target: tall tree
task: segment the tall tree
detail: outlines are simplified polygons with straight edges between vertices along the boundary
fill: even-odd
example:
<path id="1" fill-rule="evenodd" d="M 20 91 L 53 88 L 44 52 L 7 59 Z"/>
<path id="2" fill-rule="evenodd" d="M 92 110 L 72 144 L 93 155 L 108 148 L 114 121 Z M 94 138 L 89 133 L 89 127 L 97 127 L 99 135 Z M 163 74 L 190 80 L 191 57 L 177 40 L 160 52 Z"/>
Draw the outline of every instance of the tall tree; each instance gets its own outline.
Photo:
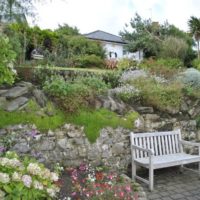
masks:
<path id="1" fill-rule="evenodd" d="M 34 16 L 35 14 L 34 9 L 33 0 L 0 0 L 0 6 L 1 16 L 9 22 L 19 22 L 24 20 L 23 17 L 26 16 Z"/>
<path id="2" fill-rule="evenodd" d="M 200 41 L 200 19 L 196 17 L 193 16 L 192 15 L 188 21 L 188 24 L 190 29 L 191 35 L 192 33 L 197 43 L 198 57 L 199 59 L 200 57 L 200 43 L 199 45 Z"/>

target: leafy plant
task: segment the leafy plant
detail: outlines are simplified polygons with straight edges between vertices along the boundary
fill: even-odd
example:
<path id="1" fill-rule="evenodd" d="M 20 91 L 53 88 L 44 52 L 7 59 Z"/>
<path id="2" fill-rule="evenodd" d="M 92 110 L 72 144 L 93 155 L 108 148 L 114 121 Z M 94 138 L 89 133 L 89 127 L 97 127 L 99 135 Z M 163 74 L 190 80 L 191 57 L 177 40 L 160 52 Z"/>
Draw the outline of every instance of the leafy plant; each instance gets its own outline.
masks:
<path id="1" fill-rule="evenodd" d="M 192 62 L 192 66 L 200 71 L 200 59 L 194 59 Z"/>
<path id="2" fill-rule="evenodd" d="M 117 64 L 117 69 L 122 70 L 129 69 L 131 67 L 135 67 L 137 64 L 137 62 L 132 59 L 124 58 L 122 59 L 120 59 Z"/>
<path id="3" fill-rule="evenodd" d="M 14 51 L 12 51 L 11 46 L 9 42 L 9 39 L 5 36 L 1 34 L 0 35 L 0 47 L 1 45 L 0 52 L 0 85 L 5 84 L 3 83 L 12 84 L 14 83 L 15 75 L 15 74 L 12 70 L 12 63 L 14 60 L 16 55 Z"/>
<path id="4" fill-rule="evenodd" d="M 120 80 L 119 82 L 122 72 L 120 71 L 108 71 L 106 72 L 101 74 L 102 78 L 106 84 L 110 85 L 112 89 L 113 88 L 114 88 L 120 85 Z"/>
<path id="5" fill-rule="evenodd" d="M 59 190 L 55 183 L 58 181 L 58 174 L 53 172 L 46 168 L 41 164 L 38 163 L 34 160 L 30 159 L 26 156 L 24 159 L 20 159 L 16 153 L 7 151 L 5 156 L 0 157 L 0 191 L 1 199 L 24 200 L 35 200 L 52 199 L 56 197 L 56 194 Z"/>

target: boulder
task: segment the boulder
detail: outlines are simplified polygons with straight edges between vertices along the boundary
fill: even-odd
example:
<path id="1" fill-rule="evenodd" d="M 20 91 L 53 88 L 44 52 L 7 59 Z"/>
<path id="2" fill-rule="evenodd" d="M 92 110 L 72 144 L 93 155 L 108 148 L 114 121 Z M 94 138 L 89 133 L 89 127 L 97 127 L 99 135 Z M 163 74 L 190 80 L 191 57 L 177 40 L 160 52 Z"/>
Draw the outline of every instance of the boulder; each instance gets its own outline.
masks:
<path id="1" fill-rule="evenodd" d="M 0 90 L 0 96 L 7 92 L 7 90 Z"/>
<path id="2" fill-rule="evenodd" d="M 22 87 L 27 87 L 28 89 L 32 89 L 33 88 L 33 84 L 29 82 L 22 81 L 18 83 L 15 85 Z"/>
<path id="3" fill-rule="evenodd" d="M 12 99 L 13 99 L 28 93 L 28 89 L 27 87 L 23 87 L 17 86 L 15 87 L 14 87 L 10 89 L 6 92 L 1 95 L 5 97 L 7 98 Z"/>
<path id="4" fill-rule="evenodd" d="M 0 109 L 1 109 L 5 107 L 7 102 L 5 97 L 0 97 Z"/>
<path id="5" fill-rule="evenodd" d="M 154 112 L 153 107 L 137 107 L 135 108 L 136 110 L 137 111 L 141 114 L 149 114 Z"/>
<path id="6" fill-rule="evenodd" d="M 47 99 L 45 95 L 42 90 L 35 89 L 34 91 L 33 89 L 33 94 L 37 102 L 41 107 L 45 107 L 47 103 Z"/>
<path id="7" fill-rule="evenodd" d="M 19 109 L 25 105 L 28 101 L 28 98 L 24 97 L 19 97 L 7 103 L 6 108 L 5 106 L 5 110 L 11 112 Z"/>

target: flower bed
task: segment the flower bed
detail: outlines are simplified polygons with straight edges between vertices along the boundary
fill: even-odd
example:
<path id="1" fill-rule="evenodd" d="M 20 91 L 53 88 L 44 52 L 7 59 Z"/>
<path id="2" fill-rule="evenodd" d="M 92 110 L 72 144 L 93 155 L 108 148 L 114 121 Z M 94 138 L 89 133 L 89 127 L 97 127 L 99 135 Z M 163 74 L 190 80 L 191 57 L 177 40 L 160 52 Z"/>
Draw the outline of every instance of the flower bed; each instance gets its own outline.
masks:
<path id="1" fill-rule="evenodd" d="M 112 200 L 138 200 L 137 189 L 137 185 L 132 182 L 124 177 L 119 175 L 115 172 L 110 171 L 106 170 L 101 167 L 93 168 L 89 165 L 82 164 L 76 168 L 68 168 L 65 172 L 68 176 L 64 177 L 69 179 L 67 184 L 65 184 L 68 189 L 67 193 L 59 198 L 63 200 L 70 200 L 103 200 L 107 199 Z M 69 190 L 69 185 L 71 186 Z"/>
<path id="2" fill-rule="evenodd" d="M 38 200 L 49 199 L 47 200 L 55 199 L 56 195 L 59 191 L 59 187 L 55 184 L 58 180 L 58 173 L 52 172 L 41 164 L 37 163 L 37 162 L 26 157 L 23 160 L 18 157 L 16 153 L 7 151 L 4 156 L 0 157 L 0 199 L 3 200 Z"/>

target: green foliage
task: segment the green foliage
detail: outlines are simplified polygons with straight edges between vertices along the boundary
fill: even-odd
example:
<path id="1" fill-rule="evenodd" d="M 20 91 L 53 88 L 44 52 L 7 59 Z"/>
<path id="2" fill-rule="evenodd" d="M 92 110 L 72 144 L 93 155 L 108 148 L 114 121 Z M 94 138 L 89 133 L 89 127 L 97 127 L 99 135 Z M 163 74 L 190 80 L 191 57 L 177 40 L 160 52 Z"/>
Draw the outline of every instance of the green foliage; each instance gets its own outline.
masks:
<path id="1" fill-rule="evenodd" d="M 200 59 L 194 59 L 192 62 L 192 66 L 197 69 L 200 70 Z"/>
<path id="2" fill-rule="evenodd" d="M 172 58 L 177 59 L 184 60 L 189 47 L 187 43 L 183 39 L 172 36 L 166 37 L 162 44 L 160 55 L 163 58 Z"/>
<path id="3" fill-rule="evenodd" d="M 127 47 L 130 52 L 134 52 L 138 50 L 143 50 L 145 57 L 157 56 L 158 53 L 160 49 L 160 44 L 161 42 L 158 36 L 159 27 L 158 26 L 154 26 L 153 27 L 152 22 L 150 19 L 146 20 L 144 20 L 136 13 L 134 18 L 130 20 L 130 26 L 133 30 L 134 31 L 130 32 L 127 30 L 122 31 L 124 32 L 120 32 L 120 35 L 130 43 L 127 46 Z"/>
<path id="4" fill-rule="evenodd" d="M 53 97 L 56 102 L 65 110 L 69 112 L 75 112 L 81 108 L 81 107 L 85 107 L 89 106 L 89 103 L 93 101 L 95 95 L 106 90 L 108 86 L 104 83 L 103 83 L 102 79 L 95 77 L 79 77 L 77 78 L 73 81 L 65 81 L 62 77 L 58 76 L 59 77 L 54 77 L 53 76 L 51 80 L 45 82 L 44 86 L 44 90 L 49 94 L 49 96 Z"/>
<path id="5" fill-rule="evenodd" d="M 122 59 L 120 59 L 117 64 L 117 68 L 120 70 L 124 70 L 130 68 L 131 67 L 135 67 L 137 64 L 137 62 L 132 59 L 124 58 Z"/>
<path id="6" fill-rule="evenodd" d="M 59 189 L 54 182 L 58 180 L 58 174 L 55 173 L 44 167 L 44 165 L 34 160 L 27 157 L 21 158 L 13 152 L 7 151 L 5 156 L 1 156 L 0 169 L 1 178 L 0 183 L 0 194 L 3 200 L 31 200 L 54 199 Z"/>
<path id="7" fill-rule="evenodd" d="M 161 58 L 156 60 L 152 59 L 145 59 L 138 65 L 140 69 L 141 68 L 147 70 L 152 74 L 163 77 L 167 78 L 171 78 L 172 77 L 176 74 L 177 74 L 178 70 L 184 66 L 182 61 L 178 59 L 167 58 L 163 59 Z"/>
<path id="8" fill-rule="evenodd" d="M 90 142 L 95 142 L 98 137 L 99 137 L 99 130 L 108 126 L 115 128 L 119 126 L 121 126 L 125 128 L 132 129 L 133 127 L 134 121 L 138 116 L 139 115 L 135 112 L 126 113 L 128 114 L 123 117 L 120 117 L 115 113 L 105 109 L 101 109 L 97 110 L 82 110 L 76 114 L 70 115 L 69 115 L 67 121 L 79 125 L 84 126 L 84 130 L 86 134 L 86 135 Z"/>
<path id="9" fill-rule="evenodd" d="M 120 71 L 109 71 L 105 72 L 101 74 L 103 81 L 105 81 L 106 84 L 111 85 L 111 88 L 114 88 L 120 85 L 120 80 L 119 82 L 122 72 Z"/>
<path id="10" fill-rule="evenodd" d="M 64 25 L 59 25 L 59 27 L 54 31 L 60 35 L 69 35 L 73 36 L 74 35 L 79 35 L 79 29 L 78 31 L 77 27 L 71 27 L 67 24 L 62 24 Z"/>
<path id="11" fill-rule="evenodd" d="M 183 41 L 188 45 L 190 50 L 192 49 L 193 41 L 192 37 L 188 34 L 180 30 L 173 25 L 167 24 L 169 23 L 160 24 L 156 22 L 152 22 L 151 19 L 144 20 L 136 13 L 134 18 L 130 20 L 130 25 L 128 26 L 127 24 L 128 29 L 123 30 L 125 31 L 120 32 L 121 36 L 130 43 L 126 46 L 130 52 L 134 52 L 139 50 L 143 50 L 145 58 L 153 57 L 157 57 L 160 53 L 160 51 L 163 47 L 163 42 L 167 37 L 172 36 L 176 38 L 178 38 Z M 169 53 L 169 51 L 167 51 L 167 46 L 163 48 Z M 132 29 L 132 31 L 130 31 L 130 26 Z M 171 48 L 171 46 L 168 47 Z M 191 52 L 186 52 L 189 53 Z"/>
<path id="12" fill-rule="evenodd" d="M 200 34 L 200 19 L 196 17 L 193 16 L 192 15 L 188 21 L 188 23 L 190 30 L 190 32 L 194 37 L 197 43 L 198 57 L 199 58 L 200 54 L 199 56 L 200 51 L 199 53 L 200 49 L 199 50 L 200 46 L 199 48 Z"/>
<path id="13" fill-rule="evenodd" d="M 104 61 L 102 58 L 93 54 L 91 55 L 82 55 L 74 57 L 74 63 L 75 63 L 74 65 L 78 67 L 85 68 L 103 68 L 105 66 Z"/>
<path id="14" fill-rule="evenodd" d="M 15 56 L 16 56 L 14 51 L 12 51 L 11 46 L 9 42 L 9 39 L 3 35 L 0 35 L 0 69 L 0 85 L 4 84 L 4 83 L 8 84 L 12 84 L 14 81 L 15 75 L 12 70 L 9 66 L 10 65 L 12 65 L 13 60 L 14 62 Z"/>
<path id="15" fill-rule="evenodd" d="M 61 111 L 57 109 L 52 105 L 51 106 L 50 102 L 46 108 L 45 107 L 43 112 L 39 109 L 38 105 L 33 101 L 30 101 L 25 111 L 20 111 L 8 112 L 1 110 L 0 111 L 1 118 L 0 123 L 0 129 L 9 125 L 22 124 L 35 124 L 39 130 L 43 131 L 47 131 L 50 129 L 52 130 L 57 128 L 64 124 L 66 119 L 64 113 Z M 48 113 L 49 112 L 53 113 L 53 116 L 48 116 L 44 113 Z"/>
<path id="16" fill-rule="evenodd" d="M 157 83 L 154 79 L 149 79 L 139 78 L 141 79 L 134 80 L 132 84 L 135 87 L 139 90 L 139 92 L 137 96 L 144 104 L 152 106 L 160 110 L 164 111 L 168 108 L 175 108 L 173 109 L 179 108 L 181 102 L 182 94 L 182 87 L 181 85 L 176 83 L 172 83 L 167 85 Z M 130 95 L 131 100 L 133 96 L 130 93 Z"/>

